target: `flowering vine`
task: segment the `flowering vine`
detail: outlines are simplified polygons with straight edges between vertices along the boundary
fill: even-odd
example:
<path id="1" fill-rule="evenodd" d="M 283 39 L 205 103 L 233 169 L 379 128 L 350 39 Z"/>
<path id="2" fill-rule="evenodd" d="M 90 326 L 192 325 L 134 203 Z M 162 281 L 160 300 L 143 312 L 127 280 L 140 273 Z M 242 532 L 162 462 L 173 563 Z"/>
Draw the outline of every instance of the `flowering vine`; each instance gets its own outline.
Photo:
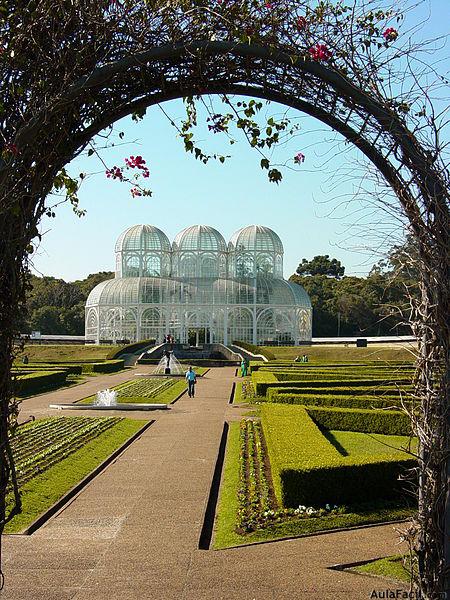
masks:
<path id="1" fill-rule="evenodd" d="M 131 180 L 126 176 L 124 171 L 135 170 L 139 171 L 133 176 L 133 181 L 138 181 L 140 176 L 147 180 L 150 176 L 150 171 L 145 161 L 141 155 L 135 156 L 132 155 L 124 159 L 125 166 L 120 166 L 115 165 L 111 168 L 107 168 L 105 172 L 107 178 L 124 182 L 130 182 Z M 143 188 L 139 185 L 135 185 L 131 188 L 130 193 L 133 198 L 138 197 L 151 195 L 151 191 Z"/>

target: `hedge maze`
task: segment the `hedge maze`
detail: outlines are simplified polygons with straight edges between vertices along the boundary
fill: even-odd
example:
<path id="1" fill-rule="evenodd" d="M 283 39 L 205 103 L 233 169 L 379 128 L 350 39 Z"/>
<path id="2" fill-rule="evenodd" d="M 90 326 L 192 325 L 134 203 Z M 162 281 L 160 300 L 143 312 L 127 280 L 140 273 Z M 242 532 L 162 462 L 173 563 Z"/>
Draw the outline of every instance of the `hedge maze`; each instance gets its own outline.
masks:
<path id="1" fill-rule="evenodd" d="M 405 507 L 413 511 L 414 500 L 409 493 L 414 476 L 416 442 L 411 439 L 409 418 L 402 408 L 413 408 L 411 393 L 414 370 L 412 364 L 374 362 L 311 364 L 286 363 L 273 361 L 266 363 L 250 363 L 250 377 L 237 384 L 236 401 L 260 404 L 260 418 L 244 419 L 240 426 L 240 440 L 237 532 L 245 536 L 245 532 L 268 529 L 267 537 L 275 536 L 273 523 L 291 522 L 298 521 L 310 520 L 308 531 L 330 529 L 340 526 L 405 518 Z M 315 519 L 319 525 L 315 528 L 312 524 Z"/>

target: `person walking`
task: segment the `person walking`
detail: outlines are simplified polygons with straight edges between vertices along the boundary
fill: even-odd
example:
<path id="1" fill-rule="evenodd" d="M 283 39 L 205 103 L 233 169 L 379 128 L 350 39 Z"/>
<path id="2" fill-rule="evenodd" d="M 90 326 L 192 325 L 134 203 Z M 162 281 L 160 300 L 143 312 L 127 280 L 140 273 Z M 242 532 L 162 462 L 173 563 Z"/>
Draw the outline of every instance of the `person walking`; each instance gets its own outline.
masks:
<path id="1" fill-rule="evenodd" d="M 195 394 L 196 374 L 191 365 L 188 370 L 186 372 L 185 376 L 188 383 L 188 396 L 194 398 Z"/>

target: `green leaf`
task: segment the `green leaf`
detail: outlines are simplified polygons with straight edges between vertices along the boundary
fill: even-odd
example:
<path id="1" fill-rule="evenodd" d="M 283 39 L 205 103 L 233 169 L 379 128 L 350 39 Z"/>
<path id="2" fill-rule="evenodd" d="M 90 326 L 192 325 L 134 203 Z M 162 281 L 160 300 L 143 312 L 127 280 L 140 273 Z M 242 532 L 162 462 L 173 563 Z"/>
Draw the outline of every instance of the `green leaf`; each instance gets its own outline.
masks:
<path id="1" fill-rule="evenodd" d="M 278 169 L 274 168 L 274 169 L 269 170 L 268 175 L 269 181 L 278 184 L 282 179 L 282 175 L 280 171 Z"/>

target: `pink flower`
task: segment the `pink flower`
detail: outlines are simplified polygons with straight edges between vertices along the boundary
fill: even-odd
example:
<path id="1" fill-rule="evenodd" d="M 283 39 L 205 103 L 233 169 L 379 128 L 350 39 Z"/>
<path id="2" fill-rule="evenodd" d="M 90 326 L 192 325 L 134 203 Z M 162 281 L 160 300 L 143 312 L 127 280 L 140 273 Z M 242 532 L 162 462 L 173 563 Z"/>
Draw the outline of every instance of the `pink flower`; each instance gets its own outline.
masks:
<path id="1" fill-rule="evenodd" d="M 118 179 L 122 182 L 124 178 L 123 173 L 121 168 L 114 165 L 111 169 L 107 169 L 106 172 L 106 176 L 107 178 Z"/>
<path id="2" fill-rule="evenodd" d="M 142 192 L 137 188 L 135 187 L 131 189 L 130 192 L 133 198 L 142 196 Z"/>
<path id="3" fill-rule="evenodd" d="M 303 153 L 299 152 L 294 156 L 294 163 L 296 164 L 300 164 L 304 162 L 305 160 L 305 156 Z"/>
<path id="4" fill-rule="evenodd" d="M 397 30 L 395 28 L 391 27 L 385 30 L 382 34 L 386 42 L 388 42 L 395 41 L 399 35 Z"/>
<path id="5" fill-rule="evenodd" d="M 308 52 L 314 60 L 322 60 L 327 61 L 331 59 L 332 55 L 331 51 L 327 47 L 325 44 L 317 44 L 309 48 Z"/>
<path id="6" fill-rule="evenodd" d="M 308 23 L 306 18 L 304 16 L 300 16 L 299 18 L 298 16 L 297 22 L 296 22 L 298 30 L 301 30 L 299 31 L 306 29 Z"/>
<path id="7" fill-rule="evenodd" d="M 132 169 L 136 168 L 142 170 L 142 177 L 148 178 L 150 174 L 148 167 L 146 166 L 146 162 L 141 155 L 137 156 L 130 156 L 129 158 L 125 158 L 125 163 L 127 167 Z"/>
<path id="8" fill-rule="evenodd" d="M 272 7 L 272 3 L 270 1 L 266 0 L 265 3 L 265 7 L 269 9 L 273 8 Z"/>

